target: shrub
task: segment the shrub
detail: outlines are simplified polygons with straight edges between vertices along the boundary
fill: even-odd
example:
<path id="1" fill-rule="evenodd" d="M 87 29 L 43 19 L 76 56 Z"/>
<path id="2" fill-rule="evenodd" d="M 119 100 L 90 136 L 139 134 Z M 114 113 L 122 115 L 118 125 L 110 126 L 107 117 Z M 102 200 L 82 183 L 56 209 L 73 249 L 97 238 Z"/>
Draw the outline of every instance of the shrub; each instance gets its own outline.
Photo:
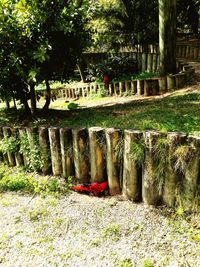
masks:
<path id="1" fill-rule="evenodd" d="M 104 75 L 108 75 L 110 80 L 117 79 L 125 75 L 128 76 L 132 75 L 137 72 L 138 68 L 137 67 L 137 61 L 133 59 L 131 59 L 125 56 L 119 57 L 115 56 L 110 58 L 106 61 L 103 63 L 95 65 L 90 65 L 90 66 L 87 71 L 88 73 L 87 77 L 87 81 L 93 81 L 97 80 L 97 79 L 102 81 Z"/>

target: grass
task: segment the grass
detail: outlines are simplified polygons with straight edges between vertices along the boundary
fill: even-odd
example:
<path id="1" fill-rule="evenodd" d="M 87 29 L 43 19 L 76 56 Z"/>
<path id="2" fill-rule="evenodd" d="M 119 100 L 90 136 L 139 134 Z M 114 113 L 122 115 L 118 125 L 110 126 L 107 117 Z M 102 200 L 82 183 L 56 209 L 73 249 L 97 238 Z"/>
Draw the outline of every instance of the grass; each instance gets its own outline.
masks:
<path id="1" fill-rule="evenodd" d="M 40 117 L 34 120 L 28 120 L 21 110 L 17 112 L 12 110 L 8 112 L 4 110 L 0 110 L 0 125 L 3 126 L 7 125 L 11 126 L 34 125 L 43 125 L 50 126 L 50 125 L 66 127 L 89 127 L 93 126 L 114 127 L 124 129 L 132 128 L 140 130 L 152 129 L 162 131 L 160 132 L 175 131 L 182 131 L 188 133 L 195 133 L 200 134 L 200 93 L 195 92 L 191 93 L 181 93 L 180 92 L 161 99 L 143 100 L 137 100 L 127 104 L 120 104 L 112 106 L 81 109 L 71 111 L 65 110 L 53 110 L 52 108 L 46 116 Z"/>

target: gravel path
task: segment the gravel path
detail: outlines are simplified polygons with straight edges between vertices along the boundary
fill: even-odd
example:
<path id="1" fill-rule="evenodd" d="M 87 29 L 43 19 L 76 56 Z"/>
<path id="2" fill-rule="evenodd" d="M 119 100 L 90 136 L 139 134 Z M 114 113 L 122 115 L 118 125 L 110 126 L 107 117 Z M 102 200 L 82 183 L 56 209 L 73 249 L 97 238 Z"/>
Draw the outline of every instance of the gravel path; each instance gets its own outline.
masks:
<path id="1" fill-rule="evenodd" d="M 187 266 L 198 267 L 200 262 L 200 231 L 199 218 L 192 217 L 191 221 L 189 222 L 179 216 L 174 216 L 165 208 L 160 208 L 148 207 L 141 203 L 134 204 L 128 201 L 123 201 L 119 198 L 99 198 L 78 194 L 74 192 L 58 199 L 53 196 L 42 198 L 40 195 L 32 199 L 30 195 L 24 195 L 9 193 L 0 194 L 0 266 L 18 267 L 25 266 L 59 266 L 88 267 L 92 266 L 97 267 L 105 266 L 128 267 L 135 266 L 140 267 L 152 267 L 169 266 L 174 267 Z"/>

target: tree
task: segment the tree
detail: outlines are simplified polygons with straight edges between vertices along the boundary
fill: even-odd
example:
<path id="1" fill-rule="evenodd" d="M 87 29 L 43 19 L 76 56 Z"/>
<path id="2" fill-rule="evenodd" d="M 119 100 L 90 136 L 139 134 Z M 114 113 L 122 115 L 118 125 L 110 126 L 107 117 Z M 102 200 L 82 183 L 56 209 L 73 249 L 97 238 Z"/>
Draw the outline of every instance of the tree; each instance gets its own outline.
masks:
<path id="1" fill-rule="evenodd" d="M 160 63 L 160 74 L 165 75 L 163 74 L 170 73 L 175 73 L 176 71 L 176 14 L 176 7 L 177 1 L 175 0 L 159 0 L 159 41 Z"/>
<path id="2" fill-rule="evenodd" d="M 45 110 L 48 108 L 50 101 L 50 91 L 49 80 L 56 80 L 63 81 L 71 76 L 80 57 L 84 48 L 87 44 L 88 38 L 88 34 L 84 27 L 87 9 L 87 1 L 75 1 L 63 0 L 59 1 L 45 0 L 2 0 L 0 8 L 1 13 L 0 20 L 0 42 L 2 49 L 0 57 L 0 64 L 4 71 L 4 75 L 0 75 L 0 87 L 2 95 L 6 92 L 12 94 L 17 90 L 16 98 L 27 104 L 27 98 L 31 99 L 32 114 L 36 114 L 35 85 L 44 80 L 47 88 Z M 9 79 L 12 75 L 17 77 L 18 85 L 16 88 L 16 83 Z M 5 63 L 5 58 L 9 60 Z"/>

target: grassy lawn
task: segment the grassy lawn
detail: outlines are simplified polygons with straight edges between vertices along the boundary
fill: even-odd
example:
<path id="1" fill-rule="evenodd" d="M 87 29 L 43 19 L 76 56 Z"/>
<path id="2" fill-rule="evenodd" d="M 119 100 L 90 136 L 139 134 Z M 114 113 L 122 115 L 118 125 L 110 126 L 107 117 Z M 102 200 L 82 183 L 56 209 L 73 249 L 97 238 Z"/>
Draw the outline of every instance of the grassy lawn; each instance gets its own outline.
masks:
<path id="1" fill-rule="evenodd" d="M 54 102 L 53 106 L 45 116 L 41 116 L 37 119 L 28 121 L 26 114 L 24 115 L 22 110 L 18 110 L 18 112 L 12 110 L 8 111 L 1 109 L 0 114 L 0 125 L 3 126 L 7 125 L 12 126 L 12 125 L 19 126 L 35 125 L 37 126 L 42 125 L 51 126 L 49 125 L 67 127 L 89 127 L 93 126 L 114 127 L 124 129 L 133 128 L 141 130 L 150 129 L 158 130 L 163 132 L 172 131 L 182 131 L 188 133 L 200 134 L 200 92 L 184 92 L 179 91 L 174 94 L 162 98 L 150 99 L 141 99 L 143 100 L 136 99 L 126 104 L 114 104 L 110 106 L 93 107 L 83 108 L 71 111 L 67 110 L 67 104 L 65 104 L 63 99 L 62 102 Z M 85 100 L 87 99 L 82 99 L 78 104 L 83 105 L 88 102 L 95 104 L 95 99 Z M 61 108 L 59 110 L 54 108 Z"/>

